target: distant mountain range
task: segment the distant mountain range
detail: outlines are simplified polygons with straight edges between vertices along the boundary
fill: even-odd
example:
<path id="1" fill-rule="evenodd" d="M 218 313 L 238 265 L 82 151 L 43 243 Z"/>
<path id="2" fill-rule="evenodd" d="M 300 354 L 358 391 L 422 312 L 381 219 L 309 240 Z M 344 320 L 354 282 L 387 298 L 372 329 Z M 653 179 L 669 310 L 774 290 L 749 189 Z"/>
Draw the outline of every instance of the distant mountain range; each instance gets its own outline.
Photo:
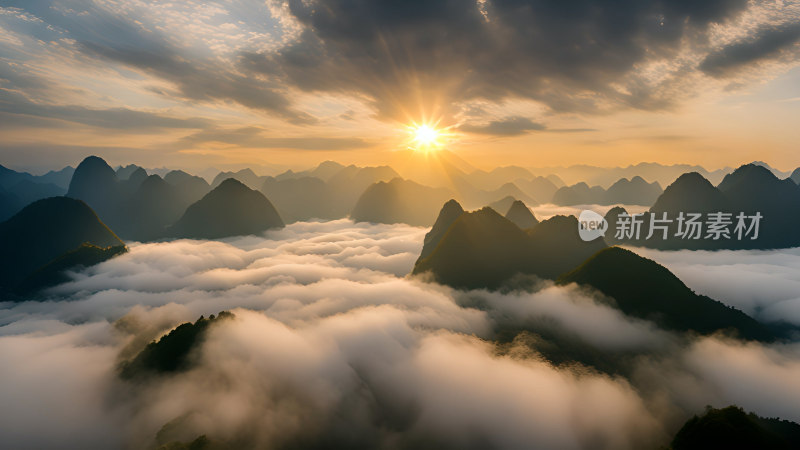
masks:
<path id="1" fill-rule="evenodd" d="M 163 179 L 157 175 L 148 175 L 143 168 L 135 166 L 127 166 L 115 172 L 102 158 L 92 156 L 86 158 L 77 167 L 70 183 L 67 196 L 83 200 L 96 211 L 99 217 L 125 239 L 141 241 L 151 240 L 163 237 L 166 227 L 173 224 L 183 213 L 190 204 L 198 200 L 210 190 L 209 185 L 201 178 L 178 171 L 169 172 Z"/>
<path id="2" fill-rule="evenodd" d="M 328 220 L 348 217 L 361 196 L 372 184 L 389 181 L 400 176 L 394 170 L 386 166 L 370 167 L 345 166 L 328 160 L 312 170 L 301 172 L 288 171 L 275 177 L 262 177 L 263 182 L 260 189 L 275 205 L 281 215 L 288 222 L 316 219 Z"/>
<path id="3" fill-rule="evenodd" d="M 563 206 L 596 204 L 603 205 L 623 204 L 634 205 L 652 205 L 663 191 L 658 182 L 648 183 L 642 177 L 636 176 L 630 179 L 621 178 L 606 190 L 599 186 L 590 187 L 583 182 L 567 187 L 562 187 L 555 192 L 552 199 L 552 203 Z"/>
<path id="4" fill-rule="evenodd" d="M 414 179 L 404 178 L 419 188 L 387 189 L 387 184 L 400 176 L 389 166 L 361 167 L 326 161 L 311 169 L 300 171 L 289 170 L 274 176 L 260 176 L 250 169 L 216 173 L 211 185 L 203 178 L 180 171 L 157 170 L 160 176 L 135 165 L 120 166 L 115 170 L 99 157 L 88 157 L 75 169 L 67 168 L 38 177 L 0 167 L 0 221 L 34 200 L 65 194 L 86 201 L 107 224 L 125 239 L 140 241 L 159 239 L 167 228 L 174 225 L 187 208 L 225 180 L 232 178 L 265 195 L 285 222 L 341 219 L 354 213 L 353 219 L 380 222 L 399 222 L 428 226 L 433 223 L 439 202 L 453 197 L 470 210 L 489 205 L 499 212 L 507 211 L 516 199 L 530 206 L 552 203 L 562 206 L 591 205 L 653 205 L 653 211 L 689 206 L 704 199 L 702 182 L 688 183 L 679 170 L 696 169 L 695 176 L 714 179 L 733 174 L 729 169 L 710 172 L 696 166 L 679 165 L 641 164 L 624 168 L 600 168 L 589 166 L 573 166 L 569 168 L 551 168 L 556 173 L 513 166 L 499 167 L 490 171 L 475 169 L 454 154 L 444 151 L 426 160 L 413 156 L 429 180 L 440 179 L 438 183 L 425 185 Z M 784 174 L 760 162 L 751 165 L 773 175 L 770 182 L 780 179 L 775 173 Z M 394 200 L 379 201 L 371 208 L 365 207 L 367 199 L 395 195 Z M 576 173 L 587 178 L 567 186 L 561 178 L 571 180 Z M 660 182 L 669 178 L 670 192 L 662 191 Z M 739 195 L 731 180 L 728 196 Z M 724 207 L 724 202 L 713 202 L 714 208 Z M 800 180 L 799 170 L 794 173 L 794 181 Z M 419 199 L 413 199 L 412 191 L 421 194 Z M 695 185 L 701 192 L 689 194 Z M 775 242 L 768 245 L 781 246 L 786 242 Z M 753 190 L 766 196 L 766 190 Z M 727 186 L 720 184 L 720 192 Z"/>
<path id="5" fill-rule="evenodd" d="M 670 184 L 682 174 L 689 172 L 697 172 L 715 183 L 719 183 L 725 175 L 731 172 L 732 168 L 726 168 L 710 171 L 700 166 L 684 164 L 667 165 L 656 163 L 641 163 L 624 167 L 601 167 L 586 165 L 577 165 L 566 167 L 555 167 L 531 168 L 530 172 L 535 175 L 556 174 L 567 183 L 571 185 L 580 182 L 584 182 L 590 185 L 598 185 L 602 187 L 609 187 L 619 179 L 639 176 L 652 182 L 658 182 L 662 187 Z"/>
<path id="6" fill-rule="evenodd" d="M 716 187 L 699 173 L 686 173 L 665 189 L 649 210 L 658 219 L 673 219 L 667 225 L 667 239 L 663 239 L 663 232 L 659 232 L 652 239 L 646 239 L 650 228 L 650 214 L 645 214 L 642 218 L 641 233 L 639 239 L 629 237 L 615 238 L 614 233 L 621 223 L 619 217 L 625 210 L 614 208 L 606 216 L 610 231 L 605 235 L 609 242 L 668 249 L 768 249 L 800 246 L 800 235 L 797 231 L 797 225 L 800 221 L 800 187 L 790 179 L 780 179 L 762 165 L 747 164 L 726 175 L 720 184 Z M 729 238 L 709 239 L 707 223 L 710 214 L 721 213 L 727 214 Z M 686 218 L 689 213 L 700 214 L 704 224 L 699 235 L 691 234 L 684 236 L 679 235 L 680 225 L 677 219 L 682 212 Z M 744 229 L 740 240 L 736 234 L 737 216 L 743 212 L 746 218 L 761 214 L 757 239 L 752 239 L 755 229 L 748 235 Z M 744 224 L 749 229 L 752 221 L 747 219 Z"/>
<path id="7" fill-rule="evenodd" d="M 44 198 L 63 195 L 66 191 L 74 170 L 71 166 L 58 171 L 52 171 L 40 176 L 36 176 L 23 172 L 19 172 L 0 166 L 0 221 L 7 219 L 27 205 L 33 202 Z"/>

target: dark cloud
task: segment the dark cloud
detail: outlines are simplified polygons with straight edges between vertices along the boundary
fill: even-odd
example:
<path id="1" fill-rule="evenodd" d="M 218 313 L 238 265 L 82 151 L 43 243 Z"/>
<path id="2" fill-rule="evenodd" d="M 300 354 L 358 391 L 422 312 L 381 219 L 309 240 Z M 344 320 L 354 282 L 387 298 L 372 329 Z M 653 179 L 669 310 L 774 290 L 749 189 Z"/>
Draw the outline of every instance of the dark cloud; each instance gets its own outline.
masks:
<path id="1" fill-rule="evenodd" d="M 213 129 L 201 131 L 181 139 L 177 146 L 188 148 L 198 144 L 216 142 L 248 147 L 279 148 L 303 150 L 317 150 L 322 151 L 329 150 L 350 150 L 368 147 L 371 145 L 362 139 L 356 138 L 304 137 L 287 137 L 281 138 L 265 136 L 263 129 L 256 127 L 246 127 L 233 130 L 227 130 Z"/>
<path id="2" fill-rule="evenodd" d="M 43 119 L 55 119 L 102 128 L 129 131 L 148 131 L 165 128 L 203 128 L 211 124 L 209 120 L 198 118 L 177 118 L 156 113 L 134 110 L 126 108 L 94 109 L 73 105 L 58 105 L 34 103 L 23 96 L 14 92 L 0 90 L 0 112 L 10 115 L 15 126 L 38 126 L 43 125 Z"/>
<path id="3" fill-rule="evenodd" d="M 608 104 L 646 109 L 664 108 L 670 104 L 657 89 L 640 89 L 635 85 L 642 80 L 630 80 L 638 64 L 650 59 L 665 59 L 674 56 L 683 39 L 705 39 L 707 27 L 738 15 L 748 4 L 744 0 L 697 2 L 634 1 L 604 2 L 584 0 L 575 2 L 496 0 L 480 3 L 473 0 L 389 2 L 330 0 L 307 1 L 290 0 L 289 11 L 305 29 L 299 40 L 274 53 L 247 53 L 242 56 L 242 70 L 282 77 L 285 82 L 308 91 L 356 92 L 370 97 L 381 118 L 405 119 L 408 114 L 451 112 L 454 103 L 478 99 L 498 102 L 508 98 L 527 98 L 544 102 L 554 110 L 598 111 Z M 628 83 L 635 88 L 624 93 L 611 85 Z"/>
<path id="4" fill-rule="evenodd" d="M 280 117 L 295 124 L 316 123 L 315 118 L 292 103 L 295 90 L 353 95 L 370 103 L 379 119 L 407 121 L 428 117 L 453 118 L 481 101 L 499 104 L 508 99 L 527 99 L 541 102 L 555 112 L 601 113 L 626 108 L 656 110 L 669 108 L 693 92 L 689 84 L 698 70 L 695 58 L 677 59 L 686 49 L 698 58 L 707 57 L 699 69 L 714 76 L 772 57 L 798 40 L 798 25 L 769 26 L 770 19 L 757 18 L 763 28 L 754 35 L 719 51 L 709 45 L 711 25 L 728 25 L 750 6 L 757 9 L 760 3 L 743 0 L 626 0 L 616 1 L 494 0 L 390 1 L 354 0 L 289 0 L 283 4 L 284 18 L 266 17 L 266 9 L 237 2 L 223 6 L 232 20 L 243 15 L 241 23 L 268 28 L 279 21 L 296 24 L 297 29 L 274 26 L 277 34 L 292 29 L 292 34 L 270 37 L 288 42 L 279 48 L 246 38 L 225 56 L 212 49 L 215 39 L 194 39 L 201 51 L 180 44 L 186 37 L 151 18 L 137 17 L 137 9 L 77 0 L 47 1 L 10 0 L 5 3 L 41 19 L 47 26 L 36 30 L 36 39 L 68 45 L 73 41 L 81 56 L 114 62 L 169 82 L 173 88 L 152 87 L 151 91 L 188 101 L 230 102 Z M 485 131 L 516 134 L 511 123 L 507 132 L 499 122 Z M 655 76 L 644 69 L 653 62 L 667 72 Z M 24 90 L 23 81 L 12 81 Z"/>
<path id="5" fill-rule="evenodd" d="M 794 23 L 776 27 L 769 27 L 763 28 L 753 37 L 733 43 L 708 55 L 702 62 L 699 67 L 704 73 L 716 77 L 724 77 L 730 75 L 745 66 L 772 57 L 800 41 L 800 23 Z"/>
<path id="6" fill-rule="evenodd" d="M 113 61 L 137 68 L 173 83 L 177 89 L 171 95 L 191 100 L 206 101 L 231 101 L 246 107 L 273 113 L 295 124 L 310 124 L 315 122 L 314 118 L 306 113 L 295 111 L 291 108 L 285 92 L 281 92 L 281 88 L 260 77 L 246 77 L 224 68 L 222 64 L 208 60 L 189 60 L 182 57 L 176 50 L 166 47 L 151 49 L 133 48 L 127 45 L 117 46 L 110 43 L 102 43 L 83 41 L 80 46 L 84 53 Z"/>
<path id="7" fill-rule="evenodd" d="M 492 121 L 483 125 L 466 125 L 459 127 L 459 130 L 477 134 L 483 134 L 501 136 L 514 136 L 524 134 L 530 131 L 541 131 L 546 129 L 545 125 L 533 121 L 524 117 L 509 117 L 500 120 Z"/>

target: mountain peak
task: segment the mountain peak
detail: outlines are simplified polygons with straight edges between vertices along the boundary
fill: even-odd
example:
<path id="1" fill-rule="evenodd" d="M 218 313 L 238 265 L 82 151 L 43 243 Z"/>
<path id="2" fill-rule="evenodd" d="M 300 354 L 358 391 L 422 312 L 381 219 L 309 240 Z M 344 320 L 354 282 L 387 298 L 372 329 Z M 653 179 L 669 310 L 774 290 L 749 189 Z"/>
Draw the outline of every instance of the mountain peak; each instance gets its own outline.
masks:
<path id="1" fill-rule="evenodd" d="M 433 226 L 429 232 L 425 235 L 423 248 L 419 257 L 418 261 L 425 258 L 431 254 L 439 243 L 447 231 L 454 222 L 465 213 L 461 205 L 454 199 L 450 199 L 443 205 Z"/>
<path id="2" fill-rule="evenodd" d="M 67 252 L 77 249 L 84 243 L 91 243 L 99 247 L 119 246 L 124 244 L 106 225 L 102 223 L 93 210 L 83 201 L 67 197 L 51 197 L 30 204 L 8 220 L 0 224 L 0 254 L 17 256 L 0 260 L 0 286 L 9 286 L 19 282 L 29 274 Z"/>
<path id="3" fill-rule="evenodd" d="M 521 200 L 515 200 L 505 215 L 505 217 L 522 229 L 529 229 L 539 223 L 539 222 L 527 206 Z"/>
<path id="4" fill-rule="evenodd" d="M 781 181 L 772 171 L 762 165 L 752 164 L 746 164 L 738 168 L 731 173 L 725 176 L 718 187 L 721 191 L 725 192 L 738 189 L 747 186 L 754 186 L 765 183 L 774 184 Z"/>
<path id="5" fill-rule="evenodd" d="M 707 179 L 697 172 L 690 172 L 682 175 L 666 188 L 653 205 L 650 211 L 657 212 L 704 212 L 725 209 L 728 204 L 724 194 L 710 183 Z"/>
<path id="6" fill-rule="evenodd" d="M 270 228 L 281 228 L 285 225 L 271 202 L 261 193 L 251 189 L 238 180 L 231 178 L 224 180 L 215 188 L 198 201 L 188 207 L 183 216 L 168 231 L 168 235 L 175 237 L 188 238 L 211 239 L 241 235 L 259 234 Z"/>

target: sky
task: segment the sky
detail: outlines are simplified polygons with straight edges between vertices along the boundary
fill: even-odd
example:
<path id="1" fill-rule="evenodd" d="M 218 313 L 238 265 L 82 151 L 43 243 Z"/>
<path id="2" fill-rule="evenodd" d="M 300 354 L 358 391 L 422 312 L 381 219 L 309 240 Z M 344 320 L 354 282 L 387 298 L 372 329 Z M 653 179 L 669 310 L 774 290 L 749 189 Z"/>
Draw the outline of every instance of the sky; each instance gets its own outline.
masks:
<path id="1" fill-rule="evenodd" d="M 444 131 L 439 143 L 475 166 L 486 169 L 513 164 L 532 168 L 584 164 L 612 167 L 647 162 L 699 164 L 711 169 L 762 160 L 784 171 L 800 166 L 798 153 L 800 106 L 800 3 L 795 1 L 691 0 L 558 1 L 554 0 L 291 0 L 287 1 L 1 0 L 0 5 L 0 165 L 37 171 L 59 168 L 95 153 L 111 163 L 190 169 L 251 167 L 262 173 L 285 168 L 307 168 L 327 159 L 362 165 L 390 164 L 407 156 L 410 125 L 423 123 Z"/>

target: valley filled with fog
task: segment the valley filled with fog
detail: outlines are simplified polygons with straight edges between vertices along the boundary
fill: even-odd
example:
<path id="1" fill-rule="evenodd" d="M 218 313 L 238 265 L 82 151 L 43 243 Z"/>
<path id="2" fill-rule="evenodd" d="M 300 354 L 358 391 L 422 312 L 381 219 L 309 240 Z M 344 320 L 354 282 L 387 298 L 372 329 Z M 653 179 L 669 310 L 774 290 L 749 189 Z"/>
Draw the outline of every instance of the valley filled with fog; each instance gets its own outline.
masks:
<path id="1" fill-rule="evenodd" d="M 42 302 L 4 303 L 0 313 L 0 404 L 0 429 L 9 448 L 147 448 L 204 437 L 234 447 L 291 448 L 360 447 L 379 448 L 655 448 L 668 443 L 681 424 L 708 405 L 719 407 L 735 404 L 763 416 L 800 421 L 800 344 L 746 342 L 721 334 L 703 336 L 665 331 L 651 322 L 626 316 L 594 290 L 539 280 L 529 290 L 456 290 L 410 274 L 428 228 L 358 223 L 345 219 L 326 222 L 298 222 L 262 235 L 215 240 L 183 240 L 128 244 L 130 252 L 69 275 L 70 281 L 48 289 Z M 763 319 L 783 318 L 800 325 L 800 300 L 791 296 L 799 282 L 800 253 L 795 249 L 770 251 L 678 252 L 643 250 L 643 255 L 669 267 L 691 288 Z M 234 318 L 215 322 L 189 356 L 193 364 L 186 370 L 131 380 L 120 377 L 120 364 L 175 326 L 229 310 Z M 588 361 L 600 354 L 608 364 L 591 365 L 550 357 L 553 347 L 574 349 Z M 760 295 L 766 282 L 775 287 L 770 295 Z"/>

